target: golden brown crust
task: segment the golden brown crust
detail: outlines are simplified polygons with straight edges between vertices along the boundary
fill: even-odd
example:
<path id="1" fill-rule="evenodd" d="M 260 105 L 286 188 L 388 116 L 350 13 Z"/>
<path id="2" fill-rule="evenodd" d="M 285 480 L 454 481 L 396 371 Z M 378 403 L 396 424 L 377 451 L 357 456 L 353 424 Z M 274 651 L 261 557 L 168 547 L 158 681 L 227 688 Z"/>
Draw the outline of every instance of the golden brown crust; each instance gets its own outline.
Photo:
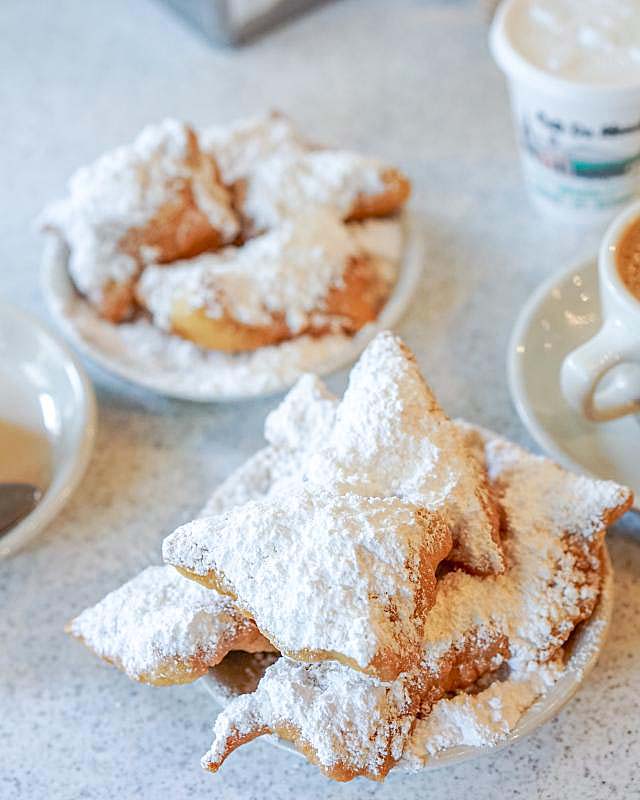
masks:
<path id="1" fill-rule="evenodd" d="M 204 213 L 197 207 L 191 186 L 184 185 L 177 189 L 175 196 L 170 203 L 166 203 L 143 228 L 131 228 L 120 241 L 119 246 L 122 251 L 139 260 L 141 251 L 145 248 L 152 248 L 154 252 L 154 262 L 164 264 L 181 259 L 191 258 L 204 252 L 218 249 L 224 243 L 221 232 L 213 227 Z"/>
<path id="2" fill-rule="evenodd" d="M 382 178 L 385 185 L 385 190 L 377 194 L 369 195 L 362 193 L 358 196 L 345 221 L 360 221 L 368 218 L 389 216 L 399 212 L 409 198 L 411 191 L 411 184 L 408 178 L 396 169 L 390 168 L 383 171 Z"/>
<path id="3" fill-rule="evenodd" d="M 114 323 L 124 322 L 129 319 L 134 315 L 136 307 L 135 298 L 135 280 L 132 280 L 120 283 L 110 282 L 103 287 L 102 298 L 97 310 L 101 316 L 108 321 Z"/>
<path id="4" fill-rule="evenodd" d="M 229 353 L 237 353 L 277 344 L 291 337 L 291 333 L 282 316 L 273 316 L 271 326 L 250 326 L 239 322 L 226 313 L 220 318 L 209 317 L 203 308 L 193 309 L 182 298 L 177 298 L 174 303 L 171 318 L 171 332 L 194 343 L 201 348 Z"/>
<path id="5" fill-rule="evenodd" d="M 222 637 L 213 652 L 210 647 L 208 653 L 201 649 L 189 657 L 176 657 L 164 660 L 152 671 L 134 675 L 128 672 L 118 658 L 96 653 L 101 660 L 125 673 L 133 680 L 155 686 L 164 686 L 184 684 L 195 681 L 207 673 L 209 669 L 220 663 L 230 651 L 242 651 L 250 653 L 277 652 L 268 640 L 260 634 L 254 623 L 252 626 L 240 631 L 234 629 L 233 634 L 226 637 Z M 82 635 L 78 634 L 69 622 L 65 627 L 65 632 L 75 638 L 93 652 L 96 652 Z"/>
<path id="6" fill-rule="evenodd" d="M 411 195 L 411 182 L 403 173 L 394 168 L 387 168 L 382 173 L 381 178 L 386 187 L 380 192 L 373 194 L 360 193 L 347 213 L 344 218 L 344 222 L 359 222 L 367 219 L 391 216 L 400 212 Z M 233 206 L 241 219 L 242 239 L 248 239 L 261 232 L 252 219 L 244 213 L 244 209 L 247 193 L 247 179 L 239 179 L 230 188 Z"/>
<path id="7" fill-rule="evenodd" d="M 171 199 L 162 205 L 152 218 L 144 226 L 131 228 L 120 239 L 117 246 L 120 251 L 132 257 L 138 265 L 138 273 L 129 280 L 119 284 L 113 283 L 106 285 L 103 290 L 103 298 L 98 307 L 99 313 L 110 322 L 117 323 L 131 318 L 136 310 L 135 283 L 143 266 L 149 260 L 144 251 L 153 252 L 154 263 L 165 264 L 181 259 L 191 258 L 204 252 L 218 249 L 229 241 L 211 222 L 197 202 L 195 183 L 199 183 L 205 192 L 215 188 L 219 201 L 227 203 L 231 214 L 231 196 L 220 180 L 217 166 L 214 159 L 200 150 L 195 130 L 187 126 L 187 153 L 184 164 L 186 176 L 168 180 L 167 191 Z"/>
<path id="8" fill-rule="evenodd" d="M 238 597 L 238 592 L 219 567 L 211 567 L 203 574 L 199 574 L 181 564 L 179 556 L 170 562 L 182 575 L 232 599 L 236 610 L 250 620 L 255 615 L 259 630 L 279 652 L 295 661 L 307 663 L 326 661 L 333 661 L 383 681 L 393 681 L 402 673 L 414 669 L 420 662 L 422 654 L 422 637 L 426 616 L 436 599 L 436 569 L 451 549 L 451 533 L 443 518 L 438 513 L 419 510 L 414 513 L 423 533 L 424 541 L 418 547 L 417 568 L 408 562 L 403 565 L 404 572 L 398 574 L 396 580 L 404 579 L 411 594 L 411 626 L 403 627 L 396 597 L 389 589 L 379 625 L 388 638 L 379 637 L 368 663 L 362 664 L 342 651 L 309 647 L 292 649 L 274 633 L 273 625 L 265 624 L 263 615 L 250 608 L 250 599 Z M 378 596 L 368 595 L 364 601 L 377 607 Z M 416 638 L 407 632 L 408 627 L 418 634 Z M 278 590 L 274 589 L 274 598 L 278 597 Z M 314 641 L 311 633 L 306 641 Z M 264 515 L 264 506 L 260 513 Z"/>
<path id="9" fill-rule="evenodd" d="M 325 776 L 337 782 L 347 782 L 359 777 L 365 777 L 378 782 L 384 780 L 390 770 L 398 761 L 391 755 L 390 740 L 388 743 L 386 755 L 380 760 L 378 771 L 374 772 L 361 768 L 356 768 L 344 760 L 338 760 L 329 767 L 323 764 L 319 759 L 316 750 L 302 737 L 300 729 L 293 725 L 286 725 L 280 724 L 271 726 L 263 725 L 242 733 L 238 731 L 227 739 L 228 745 L 223 755 L 219 760 L 206 762 L 202 765 L 212 773 L 217 772 L 230 754 L 239 747 L 263 735 L 273 734 L 284 740 L 291 742 L 298 751 L 312 764 L 318 767 Z"/>
<path id="10" fill-rule="evenodd" d="M 320 336 L 335 330 L 351 335 L 376 318 L 388 295 L 390 286 L 387 281 L 381 278 L 371 259 L 366 256 L 353 257 L 346 266 L 342 286 L 330 288 L 324 302 L 315 314 L 310 314 L 307 326 L 293 333 L 287 325 L 283 314 L 273 314 L 270 326 L 251 326 L 238 322 L 227 311 L 222 317 L 216 318 L 208 316 L 205 309 L 194 309 L 178 296 L 174 302 L 171 318 L 171 329 L 173 333 L 191 341 L 202 348 L 231 353 L 249 351 L 275 344 L 303 335 Z"/>
<path id="11" fill-rule="evenodd" d="M 469 688 L 481 677 L 498 668 L 509 655 L 508 641 L 499 633 L 479 635 L 478 630 L 471 630 L 441 658 L 435 670 L 419 669 L 405 675 L 401 682 L 407 700 L 401 709 L 392 703 L 387 708 L 388 716 L 378 722 L 370 734 L 376 740 L 376 757 L 372 761 L 360 759 L 347 748 L 334 751 L 331 764 L 323 763 L 313 746 L 303 735 L 302 731 L 290 721 L 262 719 L 260 713 L 243 716 L 242 711 L 230 717 L 220 746 L 216 746 L 214 755 L 210 752 L 202 764 L 215 773 L 233 750 L 259 736 L 273 733 L 289 741 L 312 763 L 331 779 L 342 782 L 358 777 L 365 777 L 380 782 L 397 762 L 400 753 L 394 740 L 399 728 L 403 728 L 405 737 L 409 737 L 416 721 L 429 712 L 432 705 L 448 693 Z"/>

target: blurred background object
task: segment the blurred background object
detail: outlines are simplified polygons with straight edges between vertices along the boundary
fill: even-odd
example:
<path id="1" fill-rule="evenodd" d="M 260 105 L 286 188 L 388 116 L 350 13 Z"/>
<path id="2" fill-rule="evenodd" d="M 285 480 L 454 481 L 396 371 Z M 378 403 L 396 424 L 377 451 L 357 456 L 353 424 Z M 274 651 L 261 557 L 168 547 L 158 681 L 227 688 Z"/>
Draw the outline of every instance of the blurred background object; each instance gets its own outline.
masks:
<path id="1" fill-rule="evenodd" d="M 302 13 L 323 0 L 162 0 L 213 43 L 226 46 L 237 46 L 252 39 L 281 24 L 286 20 Z"/>
<path id="2" fill-rule="evenodd" d="M 481 4 L 486 15 L 487 20 L 491 21 L 501 1 L 502 0 L 480 0 Z"/>

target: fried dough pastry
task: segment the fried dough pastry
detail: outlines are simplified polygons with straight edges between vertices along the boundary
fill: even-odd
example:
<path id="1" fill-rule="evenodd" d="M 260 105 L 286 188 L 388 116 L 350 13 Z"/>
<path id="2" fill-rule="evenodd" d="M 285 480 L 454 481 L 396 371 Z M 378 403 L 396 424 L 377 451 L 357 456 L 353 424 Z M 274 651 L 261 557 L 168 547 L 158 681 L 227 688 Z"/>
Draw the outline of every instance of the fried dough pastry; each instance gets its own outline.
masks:
<path id="1" fill-rule="evenodd" d="M 209 667 L 216 666 L 231 649 L 252 652 L 273 651 L 272 646 L 259 632 L 254 622 L 239 613 L 227 598 L 187 580 L 171 567 L 151 566 L 107 596 L 96 605 L 86 610 L 68 624 L 67 631 L 103 659 L 123 671 L 133 680 L 156 685 L 165 685 L 191 682 L 205 674 Z"/>
<path id="2" fill-rule="evenodd" d="M 401 172 L 378 161 L 352 152 L 317 147 L 303 137 L 288 118 L 277 112 L 264 117 L 242 120 L 230 126 L 211 126 L 200 134 L 203 149 L 214 157 L 219 166 L 223 181 L 234 189 L 235 201 L 246 221 L 245 228 L 249 235 L 272 228 L 303 210 L 318 207 L 331 207 L 346 221 L 362 220 L 397 213 L 409 197 L 411 184 Z"/>
<path id="3" fill-rule="evenodd" d="M 447 559 L 463 565 L 468 570 L 481 574 L 498 572 L 505 567 L 499 540 L 498 508 L 492 496 L 482 453 L 466 442 L 464 434 L 444 415 L 420 374 L 414 358 L 396 337 L 385 333 L 378 336 L 369 346 L 352 372 L 349 387 L 341 403 L 332 396 L 318 379 L 304 378 L 266 420 L 265 435 L 272 447 L 256 456 L 256 467 L 269 461 L 271 478 L 262 482 L 263 495 L 271 492 L 279 480 L 285 481 L 304 475 L 319 486 L 337 485 L 363 495 L 400 496 L 416 504 L 443 512 L 452 530 L 454 546 Z M 249 474 L 231 476 L 220 491 L 226 494 L 233 483 L 242 485 Z M 316 416 L 322 421 L 317 436 L 314 430 Z"/>
<path id="4" fill-rule="evenodd" d="M 441 671 L 428 671 L 419 666 L 391 682 L 384 682 L 333 662 L 302 664 L 283 657 L 266 671 L 255 692 L 237 697 L 216 718 L 213 744 L 202 760 L 203 767 L 215 773 L 233 750 L 259 736 L 274 733 L 289 741 L 326 775 L 334 780 L 347 781 L 359 776 L 381 781 L 400 758 L 419 715 L 447 692 L 467 688 L 481 676 L 499 667 L 509 655 L 505 638 L 501 635 L 477 637 L 473 631 L 468 634 L 466 646 L 452 645 L 451 651 L 441 658 Z"/>
<path id="5" fill-rule="evenodd" d="M 76 288 L 112 323 L 129 318 L 134 310 L 134 285 L 142 266 L 149 263 L 166 263 L 214 249 L 235 239 L 239 229 L 237 217 L 232 207 L 230 194 L 220 181 L 214 159 L 201 151 L 193 128 L 174 120 L 167 120 L 160 124 L 145 128 L 132 144 L 105 154 L 93 164 L 78 171 L 69 182 L 69 197 L 44 214 L 45 226 L 58 231 L 69 246 L 69 271 Z"/>
<path id="6" fill-rule="evenodd" d="M 339 150 L 315 150 L 307 153 L 284 153 L 262 160 L 245 179 L 238 182 L 235 188 L 235 203 L 245 220 L 244 229 L 248 235 L 271 229 L 296 214 L 320 208 L 329 208 L 345 221 L 363 220 L 367 218 L 388 216 L 399 212 L 410 195 L 410 182 L 401 172 L 378 161 L 355 153 Z"/>
<path id="7" fill-rule="evenodd" d="M 214 490 L 200 516 L 213 516 L 250 501 L 261 499 L 273 492 L 284 490 L 299 479 L 309 453 L 329 435 L 333 422 L 338 401 L 316 375 L 307 374 L 302 376 L 276 409 L 269 413 L 265 422 L 265 437 L 271 445 L 258 451 L 236 470 Z"/>
<path id="8" fill-rule="evenodd" d="M 311 144 L 307 141 L 286 116 L 279 112 L 273 112 L 264 116 L 242 119 L 230 125 L 213 125 L 199 132 L 202 149 L 213 157 L 218 165 L 223 182 L 230 186 L 251 174 L 259 163 L 273 156 L 288 155 L 300 155 L 311 149 Z"/>
<path id="9" fill-rule="evenodd" d="M 240 248 L 229 248 L 218 254 L 207 254 L 188 262 L 179 262 L 170 269 L 151 266 L 144 271 L 137 288 L 138 302 L 151 313 L 155 325 L 192 341 L 203 348 L 231 352 L 251 350 L 305 334 L 319 335 L 331 331 L 352 334 L 376 317 L 391 288 L 392 275 L 385 260 L 365 252 L 345 225 L 328 211 L 318 211 L 285 222 L 278 229 L 253 239 Z"/>
<path id="10" fill-rule="evenodd" d="M 386 332 L 377 336 L 364 352 L 351 373 L 348 388 L 337 410 L 335 424 L 324 448 L 311 456 L 306 471 L 309 478 L 320 485 L 335 484 L 364 495 L 399 496 L 419 506 L 442 511 L 451 528 L 454 544 L 449 559 L 478 574 L 497 574 L 505 569 L 500 543 L 497 506 L 492 498 L 484 465 L 440 407 L 421 374 L 413 355 L 397 336 Z"/>
<path id="11" fill-rule="evenodd" d="M 331 662 L 302 665 L 283 659 L 269 669 L 254 694 L 235 698 L 216 719 L 213 744 L 202 765 L 215 772 L 234 749 L 259 735 L 274 732 L 288 739 L 329 777 L 344 781 L 360 775 L 380 780 L 408 748 L 417 760 L 427 758 L 418 745 L 429 732 L 431 712 L 451 693 L 462 692 L 503 665 L 519 680 L 555 657 L 578 623 L 591 615 L 600 591 L 602 541 L 606 527 L 631 506 L 631 492 L 617 484 L 576 476 L 490 433 L 462 423 L 455 423 L 470 449 L 486 461 L 503 522 L 507 570 L 501 575 L 481 576 L 454 569 L 440 577 L 436 601 L 426 618 L 421 664 L 388 684 Z M 490 700 L 495 692 L 491 686 L 465 702 Z M 520 709 L 521 714 L 540 694 L 530 689 Z"/>
<path id="12" fill-rule="evenodd" d="M 401 756 L 406 739 L 414 723 L 417 701 L 403 681 L 385 683 L 333 662 L 309 665 L 282 658 L 266 670 L 256 692 L 233 699 L 217 718 L 214 729 L 214 741 L 210 750 L 202 759 L 202 766 L 215 772 L 233 750 L 259 736 L 272 732 L 292 742 L 312 763 L 316 764 L 332 779 L 346 781 L 360 775 L 381 779 Z"/>
<path id="13" fill-rule="evenodd" d="M 265 499 L 234 508 L 221 516 L 199 519 L 177 529 L 163 543 L 163 558 L 187 576 L 233 598 L 239 608 L 254 618 L 261 632 L 282 652 L 296 660 L 311 661 L 333 659 L 388 681 L 418 661 L 425 616 L 435 599 L 435 569 L 451 548 L 451 535 L 439 514 L 422 510 L 397 498 L 378 498 L 336 493 L 302 485 Z"/>
<path id="14" fill-rule="evenodd" d="M 629 489 L 613 482 L 597 480 L 573 474 L 546 458 L 534 455 L 513 443 L 480 428 L 458 421 L 458 426 L 467 439 L 469 446 L 483 450 L 492 487 L 500 506 L 505 554 L 510 567 L 504 579 L 489 583 L 482 597 L 482 606 L 470 601 L 456 609 L 470 618 L 479 613 L 491 618 L 509 638 L 514 658 L 521 661 L 548 661 L 565 642 L 577 624 L 591 616 L 600 591 L 602 572 L 602 545 L 607 528 L 631 507 L 633 495 Z M 467 580 L 460 572 L 443 577 L 439 587 L 445 604 L 450 585 L 459 581 L 458 594 Z M 427 621 L 427 637 L 430 624 L 437 624 L 435 616 Z"/>

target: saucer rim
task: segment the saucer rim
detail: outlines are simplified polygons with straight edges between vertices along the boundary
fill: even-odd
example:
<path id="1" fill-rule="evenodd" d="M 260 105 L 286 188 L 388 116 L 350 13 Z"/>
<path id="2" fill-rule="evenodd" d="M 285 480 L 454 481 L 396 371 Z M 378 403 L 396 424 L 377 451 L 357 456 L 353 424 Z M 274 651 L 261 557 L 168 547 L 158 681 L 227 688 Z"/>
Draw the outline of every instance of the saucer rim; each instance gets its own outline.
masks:
<path id="1" fill-rule="evenodd" d="M 60 336 L 51 331 L 43 322 L 32 314 L 0 300 L 0 314 L 10 315 L 49 340 L 60 353 L 60 358 L 72 383 L 72 390 L 82 422 L 79 428 L 81 432 L 73 448 L 66 452 L 63 461 L 54 471 L 50 484 L 41 500 L 31 513 L 0 537 L 0 561 L 10 557 L 25 546 L 46 528 L 61 511 L 78 487 L 87 470 L 93 451 L 97 429 L 97 403 L 93 387 L 78 358 Z"/>
<path id="2" fill-rule="evenodd" d="M 512 329 L 507 348 L 506 367 L 508 385 L 511 399 L 522 422 L 529 433 L 538 445 L 555 460 L 567 469 L 598 479 L 601 478 L 581 463 L 574 460 L 557 444 L 555 439 L 539 423 L 530 403 L 526 401 L 527 395 L 524 385 L 524 372 L 521 359 L 517 350 L 518 344 L 530 327 L 533 316 L 553 289 L 565 281 L 570 274 L 590 270 L 597 270 L 597 257 L 593 256 L 570 265 L 564 269 L 554 273 L 542 282 L 531 294 L 520 310 Z"/>
<path id="3" fill-rule="evenodd" d="M 225 393 L 183 390 L 175 384 L 175 373 L 168 374 L 164 384 L 148 378 L 103 351 L 81 335 L 72 319 L 63 313 L 64 293 L 60 288 L 63 281 L 68 288 L 71 282 L 66 269 L 68 254 L 65 244 L 57 234 L 47 231 L 41 262 L 41 283 L 48 309 L 62 335 L 80 354 L 102 370 L 132 386 L 136 386 L 159 396 L 199 403 L 228 403 L 272 397 L 289 390 L 295 381 L 283 381 L 266 390 L 255 392 L 241 392 Z M 403 247 L 396 281 L 388 298 L 377 319 L 365 326 L 352 339 L 345 339 L 344 347 L 332 358 L 309 366 L 307 370 L 322 377 L 347 367 L 356 360 L 378 332 L 395 327 L 405 315 L 415 298 L 416 292 L 425 271 L 426 252 L 425 239 L 419 219 L 414 212 L 405 209 L 398 218 L 403 230 Z"/>

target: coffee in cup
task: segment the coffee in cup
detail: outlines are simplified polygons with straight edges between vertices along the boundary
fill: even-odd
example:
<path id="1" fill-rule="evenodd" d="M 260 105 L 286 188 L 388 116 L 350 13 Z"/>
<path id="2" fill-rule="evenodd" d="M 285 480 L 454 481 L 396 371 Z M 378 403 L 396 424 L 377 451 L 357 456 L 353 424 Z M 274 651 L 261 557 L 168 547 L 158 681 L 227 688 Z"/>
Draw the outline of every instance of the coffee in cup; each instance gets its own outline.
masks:
<path id="1" fill-rule="evenodd" d="M 640 217 L 631 222 L 623 233 L 617 245 L 615 254 L 616 266 L 620 277 L 628 291 L 640 302 Z"/>

